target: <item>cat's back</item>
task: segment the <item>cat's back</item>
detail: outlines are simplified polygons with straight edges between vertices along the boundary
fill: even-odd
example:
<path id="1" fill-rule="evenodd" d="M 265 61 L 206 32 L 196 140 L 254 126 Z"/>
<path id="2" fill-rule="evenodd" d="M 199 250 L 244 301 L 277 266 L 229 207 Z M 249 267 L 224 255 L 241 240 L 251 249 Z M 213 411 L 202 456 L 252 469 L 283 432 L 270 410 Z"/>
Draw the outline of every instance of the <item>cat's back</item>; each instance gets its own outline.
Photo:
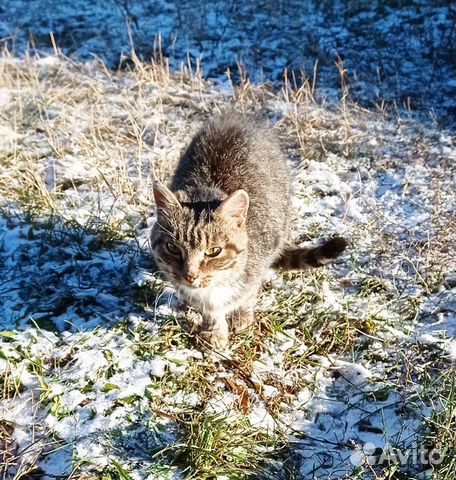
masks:
<path id="1" fill-rule="evenodd" d="M 173 190 L 200 189 L 204 187 L 216 187 L 228 195 L 238 189 L 246 190 L 254 204 L 263 205 L 276 204 L 277 208 L 288 206 L 289 196 L 289 176 L 286 162 L 277 140 L 271 129 L 267 128 L 260 122 L 235 113 L 229 113 L 215 119 L 204 127 L 194 138 L 180 161 L 175 173 L 172 186 Z"/>

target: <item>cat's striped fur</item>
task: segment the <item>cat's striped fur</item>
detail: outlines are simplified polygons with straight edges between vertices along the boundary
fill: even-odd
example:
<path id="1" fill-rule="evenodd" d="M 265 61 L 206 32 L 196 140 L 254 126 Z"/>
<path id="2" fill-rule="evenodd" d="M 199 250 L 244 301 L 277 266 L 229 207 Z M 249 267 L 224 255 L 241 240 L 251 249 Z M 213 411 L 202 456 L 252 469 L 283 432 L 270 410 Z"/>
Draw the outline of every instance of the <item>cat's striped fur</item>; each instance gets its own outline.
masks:
<path id="1" fill-rule="evenodd" d="M 157 264 L 179 292 L 183 301 L 203 315 L 198 336 L 215 347 L 226 347 L 228 340 L 228 321 L 234 331 L 240 331 L 253 323 L 256 298 L 268 267 L 295 269 L 324 265 L 341 253 L 347 245 L 343 239 L 332 239 L 321 246 L 311 249 L 290 248 L 286 246 L 289 226 L 291 194 L 289 174 L 284 156 L 272 132 L 255 122 L 235 114 L 228 114 L 210 123 L 197 134 L 179 162 L 169 189 L 159 182 L 154 182 L 154 193 L 157 206 L 157 220 L 152 233 L 152 246 Z"/>

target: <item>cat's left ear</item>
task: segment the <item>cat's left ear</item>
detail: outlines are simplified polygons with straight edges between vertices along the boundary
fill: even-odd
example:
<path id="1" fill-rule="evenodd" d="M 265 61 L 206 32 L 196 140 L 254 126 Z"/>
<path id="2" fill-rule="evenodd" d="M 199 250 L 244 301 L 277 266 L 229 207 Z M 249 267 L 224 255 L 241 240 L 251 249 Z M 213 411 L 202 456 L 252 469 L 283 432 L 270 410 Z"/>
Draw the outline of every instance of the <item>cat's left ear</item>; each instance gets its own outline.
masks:
<path id="1" fill-rule="evenodd" d="M 249 196 L 245 190 L 239 189 L 234 192 L 227 197 L 221 204 L 217 209 L 217 213 L 222 217 L 226 219 L 231 219 L 237 221 L 238 225 L 240 226 L 244 224 L 247 214 L 249 206 Z"/>

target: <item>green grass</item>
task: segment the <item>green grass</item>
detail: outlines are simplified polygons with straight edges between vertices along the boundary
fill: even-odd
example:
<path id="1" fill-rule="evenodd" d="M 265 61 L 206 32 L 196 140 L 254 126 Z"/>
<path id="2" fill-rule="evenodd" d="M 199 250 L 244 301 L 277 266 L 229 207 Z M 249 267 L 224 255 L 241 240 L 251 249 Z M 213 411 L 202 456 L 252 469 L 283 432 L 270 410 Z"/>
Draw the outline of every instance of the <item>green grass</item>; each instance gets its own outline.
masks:
<path id="1" fill-rule="evenodd" d="M 433 479 L 438 480 L 453 480 L 456 476 L 456 370 L 454 366 L 450 366 L 447 372 L 443 372 L 441 382 L 433 401 L 435 410 L 431 417 L 427 422 L 428 433 L 426 439 L 430 449 L 436 449 L 440 453 L 441 457 L 437 456 L 434 458 L 443 460 L 437 464 L 433 465 Z"/>
<path id="2" fill-rule="evenodd" d="M 245 417 L 234 418 L 221 415 L 201 412 L 188 415 L 181 420 L 180 427 L 182 432 L 181 443 L 172 448 L 172 463 L 179 466 L 185 472 L 188 479 L 212 479 L 219 475 L 226 475 L 233 480 L 244 479 L 258 473 L 267 458 L 267 451 L 273 451 L 280 447 L 274 439 L 252 427 Z"/>

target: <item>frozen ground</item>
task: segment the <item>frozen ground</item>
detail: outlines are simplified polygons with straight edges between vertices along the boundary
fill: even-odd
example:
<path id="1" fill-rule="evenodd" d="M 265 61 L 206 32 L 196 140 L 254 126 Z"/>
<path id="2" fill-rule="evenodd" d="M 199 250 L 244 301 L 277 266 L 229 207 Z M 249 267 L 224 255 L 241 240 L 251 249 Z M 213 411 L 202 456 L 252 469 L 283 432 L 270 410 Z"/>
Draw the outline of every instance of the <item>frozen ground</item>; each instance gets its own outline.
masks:
<path id="1" fill-rule="evenodd" d="M 298 72 L 303 68 L 310 76 L 318 61 L 318 93 L 334 99 L 339 97 L 340 74 L 335 65 L 339 58 L 343 60 L 346 71 L 344 75 L 351 95 L 366 107 L 410 109 L 426 121 L 435 120 L 439 125 L 454 130 L 456 114 L 456 82 L 454 74 L 456 63 L 455 3 L 444 0 L 378 0 L 370 1 L 272 0 L 253 2 L 239 0 L 221 1 L 157 0 L 107 0 L 103 2 L 47 0 L 9 0 L 0 4 L 0 36 L 12 51 L 21 54 L 30 45 L 40 52 L 52 52 L 51 31 L 58 46 L 73 58 L 87 60 L 96 55 L 113 68 L 125 63 L 131 52 L 128 24 L 138 55 L 147 60 L 153 55 L 155 38 L 161 33 L 163 49 L 173 68 L 178 69 L 181 63 L 189 60 L 194 69 L 199 58 L 205 76 L 225 84 L 227 68 L 231 70 L 233 79 L 238 77 L 238 63 L 245 65 L 250 76 L 255 81 L 281 82 L 285 68 Z"/>
<path id="2" fill-rule="evenodd" d="M 390 118 L 341 102 L 329 109 L 314 101 L 310 89 L 285 87 L 278 93 L 246 84 L 234 91 L 222 91 L 194 76 L 170 75 L 161 64 L 138 64 L 133 72 L 110 73 L 99 62 L 80 64 L 50 56 L 28 62 L 4 56 L 0 62 L 0 159 L 2 170 L 0 185 L 0 337 L 0 451 L 4 478 L 76 479 L 243 478 L 309 479 L 314 478 L 455 478 L 455 446 L 456 284 L 454 246 L 456 239 L 455 147 L 453 137 L 401 117 Z M 154 272 L 147 239 L 154 220 L 149 172 L 167 178 L 183 146 L 206 117 L 233 104 L 246 112 L 261 112 L 281 137 L 295 173 L 295 240 L 303 243 L 337 233 L 351 241 L 349 251 L 333 266 L 306 274 L 275 275 L 265 284 L 258 310 L 258 324 L 253 336 L 234 339 L 231 352 L 202 354 L 182 330 L 173 310 L 173 293 Z M 397 447 L 406 457 L 389 457 L 380 464 L 382 448 Z M 429 462 L 429 450 L 439 449 L 444 462 Z M 426 451 L 424 459 L 417 458 L 418 447 Z"/>

